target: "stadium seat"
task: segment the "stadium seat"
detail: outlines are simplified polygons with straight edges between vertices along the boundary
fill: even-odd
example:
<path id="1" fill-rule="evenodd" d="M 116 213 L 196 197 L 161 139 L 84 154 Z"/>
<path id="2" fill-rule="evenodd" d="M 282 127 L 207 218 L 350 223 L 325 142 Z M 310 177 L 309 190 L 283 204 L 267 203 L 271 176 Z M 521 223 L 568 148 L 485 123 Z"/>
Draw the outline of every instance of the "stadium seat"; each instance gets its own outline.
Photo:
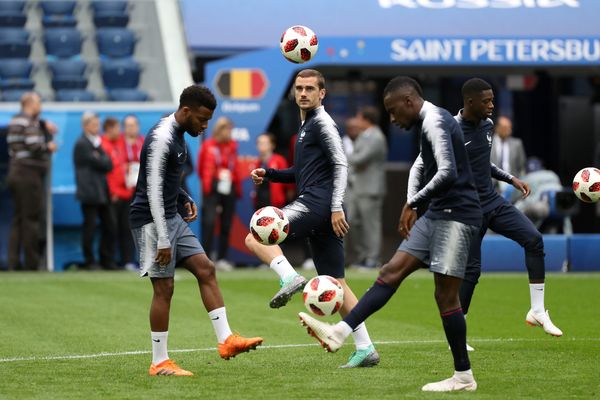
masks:
<path id="1" fill-rule="evenodd" d="M 128 57 L 133 55 L 136 42 L 136 38 L 131 30 L 124 28 L 99 28 L 96 33 L 98 48 L 100 55 L 114 58 L 123 57 Z"/>
<path id="2" fill-rule="evenodd" d="M 9 102 L 16 102 L 20 101 L 21 98 L 24 93 L 28 92 L 28 90 L 18 89 L 14 90 L 10 90 L 2 91 L 1 94 L 2 101 Z"/>
<path id="3" fill-rule="evenodd" d="M 91 101 L 95 101 L 96 99 L 95 95 L 91 92 L 86 90 L 80 89 L 67 89 L 61 90 L 56 91 L 55 96 L 55 100 L 61 102 L 68 102 Z"/>
<path id="4" fill-rule="evenodd" d="M 127 14 L 128 1 L 110 0 L 95 0 L 91 2 L 92 9 L 94 10 L 94 13 L 109 11 L 111 11 L 116 13 Z"/>
<path id="5" fill-rule="evenodd" d="M 111 101 L 126 101 L 130 102 L 139 101 L 147 101 L 149 98 L 146 92 L 137 89 L 113 89 L 107 91 L 108 99 Z"/>
<path id="6" fill-rule="evenodd" d="M 28 78 L 30 77 L 33 65 L 28 59 L 3 59 L 0 63 L 0 79 Z"/>
<path id="7" fill-rule="evenodd" d="M 109 12 L 103 12 L 96 12 L 93 19 L 94 20 L 94 24 L 97 28 L 112 27 L 126 27 L 129 22 L 129 15 L 118 12 L 116 13 L 111 11 Z"/>
<path id="8" fill-rule="evenodd" d="M 0 58 L 28 58 L 30 53 L 31 47 L 29 41 L 29 33 L 27 30 L 19 28 L 0 28 Z"/>
<path id="9" fill-rule="evenodd" d="M 24 1 L 0 0 L 0 27 L 23 27 L 25 24 L 27 18 L 24 12 L 24 9 L 26 2 Z"/>
<path id="10" fill-rule="evenodd" d="M 130 89 L 135 88 L 139 85 L 140 71 L 139 63 L 129 57 L 124 59 L 106 59 L 101 62 L 102 70 L 102 77 L 104 84 L 107 89 Z"/>
<path id="11" fill-rule="evenodd" d="M 74 10 L 77 2 L 73 0 L 45 0 L 40 2 L 40 5 L 45 15 L 73 15 Z"/>
<path id="12" fill-rule="evenodd" d="M 0 1 L 0 11 L 4 11 L 23 12 L 25 7 L 26 1 L 16 0 L 4 0 Z"/>
<path id="13" fill-rule="evenodd" d="M 80 54 L 81 50 L 81 44 L 82 40 L 80 32 L 74 28 L 50 28 L 45 30 L 44 35 L 44 42 L 47 55 L 62 58 L 67 58 Z"/>
<path id="14" fill-rule="evenodd" d="M 48 62 L 48 66 L 54 77 L 75 76 L 84 76 L 87 66 L 86 62 L 80 59 L 68 59 L 64 60 L 60 59 L 62 60 L 57 60 Z"/>
<path id="15" fill-rule="evenodd" d="M 21 89 L 24 90 L 32 90 L 35 85 L 34 81 L 28 78 L 9 78 L 7 79 L 0 79 L 0 90 L 4 91 L 9 90 Z"/>

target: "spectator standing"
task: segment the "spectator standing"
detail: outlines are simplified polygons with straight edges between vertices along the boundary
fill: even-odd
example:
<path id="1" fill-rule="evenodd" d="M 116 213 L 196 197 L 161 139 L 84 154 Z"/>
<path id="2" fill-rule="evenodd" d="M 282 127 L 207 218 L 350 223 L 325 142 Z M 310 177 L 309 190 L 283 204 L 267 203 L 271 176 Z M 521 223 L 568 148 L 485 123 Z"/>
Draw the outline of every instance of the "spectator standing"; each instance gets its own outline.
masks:
<path id="1" fill-rule="evenodd" d="M 217 255 L 216 269 L 223 271 L 229 271 L 233 269 L 233 265 L 227 260 L 227 253 L 229 245 L 229 236 L 235 209 L 236 198 L 241 197 L 241 181 L 237 171 L 237 142 L 232 139 L 232 131 L 234 126 L 231 120 L 225 117 L 221 117 L 216 121 L 212 137 L 202 143 L 199 156 L 198 171 L 201 182 L 203 194 L 202 217 L 202 243 L 207 255 L 211 255 L 213 248 L 214 233 L 217 216 L 220 216 L 220 231 Z"/>
<path id="2" fill-rule="evenodd" d="M 263 133 L 257 137 L 256 145 L 259 154 L 259 158 L 254 168 L 264 168 L 285 169 L 289 167 L 286 159 L 282 156 L 274 152 L 276 145 L 275 136 L 271 133 Z M 270 205 L 279 208 L 283 208 L 287 202 L 287 191 L 291 190 L 290 185 L 279 183 L 265 181 L 262 185 L 256 186 L 255 191 L 255 210 Z"/>
<path id="3" fill-rule="evenodd" d="M 495 131 L 491 153 L 491 162 L 496 166 L 514 176 L 521 177 L 525 174 L 526 159 L 526 155 L 522 141 L 518 138 L 512 137 L 513 129 L 511 119 L 505 116 L 499 116 L 495 125 Z M 495 180 L 496 187 L 503 191 L 509 184 Z M 469 142 L 464 144 L 468 146 Z"/>
<path id="4" fill-rule="evenodd" d="M 382 214 L 383 202 L 386 190 L 385 173 L 385 163 L 387 159 L 387 145 L 385 136 L 379 127 L 379 112 L 374 106 L 361 108 L 357 114 L 356 119 L 358 126 L 357 135 L 353 143 L 353 152 L 347 156 L 352 175 L 352 209 L 354 213 L 351 217 L 351 223 L 355 233 L 359 264 L 367 268 L 374 268 L 380 265 L 380 252 L 382 240 Z"/>
<path id="5" fill-rule="evenodd" d="M 113 258 L 114 254 L 114 224 L 109 202 L 110 201 L 106 175 L 113 167 L 110 157 L 103 149 L 101 145 L 102 140 L 99 134 L 100 126 L 99 118 L 95 113 L 87 111 L 82 115 L 82 123 L 83 133 L 75 144 L 73 156 L 74 160 L 77 190 L 76 195 L 80 203 L 83 216 L 82 239 L 82 248 L 85 260 L 85 267 L 89 269 L 99 269 L 93 250 L 93 241 L 98 217 L 101 222 L 100 261 L 101 267 L 105 269 L 115 269 Z"/>
<path id="6" fill-rule="evenodd" d="M 45 181 L 50 164 L 51 154 L 57 149 L 57 145 L 51 140 L 51 135 L 56 132 L 56 127 L 52 124 L 39 118 L 42 107 L 40 95 L 29 91 L 21 97 L 21 111 L 13 117 L 9 124 L 7 139 L 9 150 L 9 168 L 7 183 L 13 199 L 14 209 L 10 233 L 8 253 L 8 270 L 16 269 L 35 270 L 39 268 L 41 252 L 40 245 L 41 222 L 44 218 L 43 214 L 45 201 Z M 21 251 L 23 251 L 23 263 L 21 263 Z"/>

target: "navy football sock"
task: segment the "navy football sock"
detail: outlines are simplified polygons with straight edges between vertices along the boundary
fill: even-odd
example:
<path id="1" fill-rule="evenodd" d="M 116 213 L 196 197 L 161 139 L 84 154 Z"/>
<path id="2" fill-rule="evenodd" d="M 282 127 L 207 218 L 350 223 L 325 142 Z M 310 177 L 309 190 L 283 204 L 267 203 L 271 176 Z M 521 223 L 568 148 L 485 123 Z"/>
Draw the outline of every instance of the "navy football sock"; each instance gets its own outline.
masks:
<path id="1" fill-rule="evenodd" d="M 467 314 L 470 306 L 471 301 L 475 288 L 476 284 L 467 280 L 463 280 L 460 287 L 459 294 L 460 303 L 464 314 Z"/>
<path id="2" fill-rule="evenodd" d="M 545 264 L 543 252 L 541 256 L 532 254 L 526 253 L 525 262 L 526 260 L 526 265 L 528 272 L 529 280 L 545 280 Z"/>
<path id="3" fill-rule="evenodd" d="M 348 324 L 353 330 L 361 323 L 365 321 L 369 316 L 377 311 L 386 304 L 393 295 L 396 290 L 378 278 L 371 288 L 368 290 L 358 303 L 344 319 L 344 322 Z"/>
<path id="4" fill-rule="evenodd" d="M 447 312 L 441 313 L 441 316 L 445 333 L 453 355 L 455 368 L 456 371 L 465 371 L 470 369 L 470 363 L 466 347 L 466 324 L 462 308 L 458 308 Z"/>

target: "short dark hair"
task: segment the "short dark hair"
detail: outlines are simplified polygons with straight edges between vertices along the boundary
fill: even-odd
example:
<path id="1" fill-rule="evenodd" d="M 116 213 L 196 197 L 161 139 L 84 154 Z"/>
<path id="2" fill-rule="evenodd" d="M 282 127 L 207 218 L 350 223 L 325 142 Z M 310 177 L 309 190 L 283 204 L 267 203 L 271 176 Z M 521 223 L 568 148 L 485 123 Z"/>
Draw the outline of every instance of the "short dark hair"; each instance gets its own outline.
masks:
<path id="1" fill-rule="evenodd" d="M 295 81 L 298 77 L 307 78 L 312 77 L 316 77 L 319 89 L 324 89 L 325 87 L 325 81 L 324 77 L 321 72 L 318 71 L 313 69 L 305 69 L 298 72 L 294 80 Z"/>
<path id="2" fill-rule="evenodd" d="M 391 93 L 399 89 L 407 87 L 415 91 L 419 96 L 423 97 L 423 92 L 421 87 L 417 81 L 407 76 L 397 76 L 388 82 L 384 90 L 383 95 L 385 97 Z"/>
<path id="3" fill-rule="evenodd" d="M 367 106 L 360 109 L 359 108 L 358 114 L 364 119 L 370 122 L 371 124 L 376 125 L 379 123 L 380 116 L 380 112 L 379 111 L 376 107 L 371 106 Z"/>
<path id="4" fill-rule="evenodd" d="M 216 108 L 217 102 L 212 92 L 206 86 L 200 85 L 193 85 L 184 89 L 180 96 L 179 103 L 179 108 L 186 107 L 205 107 L 212 111 Z"/>
<path id="5" fill-rule="evenodd" d="M 486 90 L 491 90 L 492 88 L 490 84 L 484 80 L 479 78 L 471 78 L 464 83 L 462 87 L 461 91 L 463 98 L 464 98 L 478 94 Z"/>
<path id="6" fill-rule="evenodd" d="M 119 125 L 119 120 L 113 117 L 108 117 L 104 120 L 103 125 L 103 131 L 107 131 L 107 130 Z"/>

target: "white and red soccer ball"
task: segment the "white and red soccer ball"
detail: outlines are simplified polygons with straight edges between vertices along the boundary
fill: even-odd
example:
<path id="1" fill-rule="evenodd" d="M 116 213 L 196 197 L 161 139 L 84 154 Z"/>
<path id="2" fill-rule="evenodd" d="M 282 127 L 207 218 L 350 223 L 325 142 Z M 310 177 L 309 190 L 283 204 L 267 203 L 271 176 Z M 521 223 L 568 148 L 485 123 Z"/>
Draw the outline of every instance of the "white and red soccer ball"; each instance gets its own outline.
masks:
<path id="1" fill-rule="evenodd" d="M 299 25 L 288 28 L 282 35 L 280 41 L 280 48 L 283 55 L 288 61 L 301 64 L 309 61 L 314 57 L 318 49 L 318 40 L 316 35 L 310 28 Z"/>
<path id="2" fill-rule="evenodd" d="M 593 167 L 588 167 L 580 170 L 575 176 L 573 180 L 573 190 L 576 196 L 582 201 L 588 203 L 596 203 L 600 198 L 600 170 Z"/>
<path id="3" fill-rule="evenodd" d="M 289 222 L 284 212 L 277 207 L 267 206 L 256 211 L 251 218 L 249 226 L 250 231 L 254 238 L 260 243 L 266 245 L 275 245 L 281 243 L 287 237 L 289 230 Z"/>
<path id="4" fill-rule="evenodd" d="M 341 284 L 333 277 L 326 275 L 319 275 L 308 281 L 303 291 L 303 297 L 306 308 L 312 313 L 319 316 L 326 316 L 335 314 L 341 307 L 343 303 L 344 293 Z"/>

